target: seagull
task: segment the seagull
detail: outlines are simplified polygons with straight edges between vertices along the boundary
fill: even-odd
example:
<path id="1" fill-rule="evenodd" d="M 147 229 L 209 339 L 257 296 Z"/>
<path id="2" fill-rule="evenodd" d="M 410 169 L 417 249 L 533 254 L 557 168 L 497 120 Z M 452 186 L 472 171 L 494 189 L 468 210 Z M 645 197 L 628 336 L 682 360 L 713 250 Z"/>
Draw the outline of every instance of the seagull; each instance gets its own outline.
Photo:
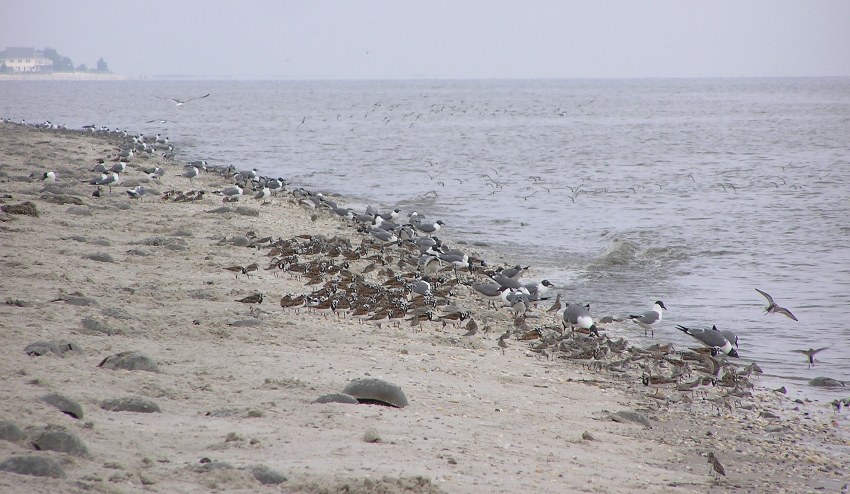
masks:
<path id="1" fill-rule="evenodd" d="M 126 191 L 131 199 L 141 199 L 142 196 L 146 194 L 147 191 L 141 185 L 137 185 L 137 186 L 133 188 Z"/>
<path id="2" fill-rule="evenodd" d="M 529 266 L 523 267 L 519 265 L 513 266 L 515 267 L 501 269 L 498 273 L 503 276 L 517 280 L 531 267 Z"/>
<path id="3" fill-rule="evenodd" d="M 368 233 L 375 238 L 382 241 L 387 242 L 397 242 L 398 238 L 392 233 L 379 227 L 374 227 L 369 229 Z"/>
<path id="4" fill-rule="evenodd" d="M 260 191 L 255 194 L 254 199 L 260 200 L 264 200 L 270 198 L 271 196 L 270 188 L 268 186 L 264 186 Z"/>
<path id="5" fill-rule="evenodd" d="M 155 167 L 149 174 L 150 178 L 156 180 L 157 180 L 165 174 L 165 170 L 164 169 L 159 167 Z"/>
<path id="6" fill-rule="evenodd" d="M 173 98 L 168 98 L 156 96 L 158 97 L 156 98 L 168 100 L 174 102 L 177 107 L 181 107 L 187 103 L 191 101 L 205 98 L 211 95 L 208 93 L 202 96 L 191 98 L 184 100 Z"/>
<path id="7" fill-rule="evenodd" d="M 413 223 L 413 226 L 420 231 L 429 235 L 437 233 L 442 225 L 445 224 L 440 220 L 433 223 L 425 223 L 417 222 Z"/>
<path id="8" fill-rule="evenodd" d="M 489 299 L 488 305 L 495 305 L 498 300 L 504 304 L 507 300 L 507 297 L 510 291 L 509 288 L 504 287 L 496 283 L 478 283 L 470 285 L 475 291 Z"/>
<path id="9" fill-rule="evenodd" d="M 230 186 L 222 190 L 221 193 L 224 197 L 224 200 L 231 201 L 239 200 L 237 199 L 243 194 L 243 189 L 237 184 L 232 185 L 234 186 Z"/>
<path id="10" fill-rule="evenodd" d="M 186 169 L 182 175 L 183 176 L 189 179 L 191 183 L 193 181 L 191 180 L 199 175 L 199 171 L 197 167 L 193 166 L 187 166 Z"/>
<path id="11" fill-rule="evenodd" d="M 814 366 L 814 355 L 820 352 L 829 348 L 830 347 L 824 347 L 816 349 L 810 348 L 807 350 L 800 350 L 802 349 L 793 350 L 794 352 L 801 353 L 807 356 L 809 365 L 809 369 Z"/>
<path id="12" fill-rule="evenodd" d="M 431 295 L 431 286 L 428 282 L 421 279 L 417 279 L 412 283 L 410 288 L 411 292 L 410 294 L 411 298 L 415 298 L 419 296 L 427 297 Z"/>
<path id="13" fill-rule="evenodd" d="M 667 310 L 663 303 L 661 300 L 655 302 L 652 309 L 639 315 L 630 315 L 629 317 L 639 325 L 645 329 L 645 336 L 647 328 L 652 330 L 652 336 L 654 336 L 654 326 L 658 324 L 662 319 L 662 315 L 661 310 Z"/>
<path id="14" fill-rule="evenodd" d="M 523 285 L 528 291 L 530 300 L 535 301 L 543 300 L 547 298 L 546 296 L 549 287 L 555 286 L 548 280 L 544 279 L 543 281 L 537 282 L 527 283 Z"/>
<path id="15" fill-rule="evenodd" d="M 708 347 L 715 348 L 727 355 L 733 357 L 738 357 L 738 354 L 724 334 L 714 326 L 710 329 L 692 329 L 677 324 L 676 328 L 700 341 Z"/>
<path id="16" fill-rule="evenodd" d="M 583 306 L 577 303 L 572 302 L 568 302 L 563 314 L 564 328 L 566 328 L 566 323 L 569 323 L 571 327 L 577 326 L 582 329 L 592 329 L 594 325 L 592 317 L 590 313 L 590 308 L 589 304 Z"/>
<path id="17" fill-rule="evenodd" d="M 56 180 L 56 176 L 55 172 L 51 171 L 43 173 L 42 177 L 42 181 L 46 183 L 54 183 Z"/>
<path id="18" fill-rule="evenodd" d="M 755 290 L 765 297 L 767 301 L 768 305 L 765 309 L 765 313 L 768 314 L 776 313 L 784 315 L 795 321 L 798 321 L 797 317 L 796 317 L 787 309 L 783 307 L 779 306 L 775 303 L 773 298 L 767 293 L 757 288 Z"/>
<path id="19" fill-rule="evenodd" d="M 120 178 L 117 172 L 113 172 L 109 174 L 104 173 L 100 178 L 93 181 L 95 185 L 104 185 L 108 186 L 111 195 L 111 189 L 112 185 L 116 185 L 120 182 Z"/>

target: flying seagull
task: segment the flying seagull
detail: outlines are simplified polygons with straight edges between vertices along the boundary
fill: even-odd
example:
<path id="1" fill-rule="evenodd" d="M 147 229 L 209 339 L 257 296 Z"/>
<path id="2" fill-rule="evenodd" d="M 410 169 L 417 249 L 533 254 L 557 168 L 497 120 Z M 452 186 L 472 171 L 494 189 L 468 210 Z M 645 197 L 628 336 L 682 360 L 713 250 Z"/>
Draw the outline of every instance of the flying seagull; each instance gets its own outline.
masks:
<path id="1" fill-rule="evenodd" d="M 814 366 L 814 355 L 820 352 L 829 348 L 830 347 L 823 347 L 816 349 L 810 348 L 807 350 L 798 349 L 792 351 L 799 353 L 801 353 L 807 356 L 809 367 L 810 368 Z"/>
<path id="2" fill-rule="evenodd" d="M 787 309 L 783 307 L 777 305 L 772 297 L 767 293 L 757 288 L 755 290 L 766 298 L 768 305 L 765 309 L 765 313 L 768 314 L 776 313 L 784 315 L 795 321 L 798 321 L 797 317 L 796 317 Z"/>
<path id="3" fill-rule="evenodd" d="M 207 92 L 205 95 L 184 100 L 173 98 L 168 98 L 156 96 L 158 97 L 156 98 L 168 100 L 174 102 L 177 107 L 181 107 L 185 104 L 191 101 L 205 98 L 211 95 Z"/>

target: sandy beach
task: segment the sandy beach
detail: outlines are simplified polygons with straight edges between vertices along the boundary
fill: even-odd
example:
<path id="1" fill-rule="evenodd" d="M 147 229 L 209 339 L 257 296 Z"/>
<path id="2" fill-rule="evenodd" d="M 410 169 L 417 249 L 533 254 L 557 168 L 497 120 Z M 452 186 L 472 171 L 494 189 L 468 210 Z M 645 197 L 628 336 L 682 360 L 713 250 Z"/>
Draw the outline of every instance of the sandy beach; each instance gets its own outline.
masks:
<path id="1" fill-rule="evenodd" d="M 317 293 L 330 281 L 344 279 L 335 289 L 385 287 L 412 281 L 419 252 L 406 244 L 380 243 L 327 208 L 311 208 L 289 191 L 263 201 L 246 196 L 227 204 L 217 192 L 233 181 L 211 170 L 191 180 L 182 176 L 183 163 L 139 153 L 128 162 L 120 184 L 92 197 L 96 161 L 112 166 L 122 140 L 119 135 L 47 130 L 0 122 L 0 336 L 5 353 L 0 371 L 0 492 L 257 492 L 514 493 L 607 492 L 846 492 L 850 457 L 848 412 L 836 413 L 828 403 L 797 401 L 760 386 L 757 372 L 679 348 L 636 349 L 600 330 L 599 338 L 563 330 L 560 315 L 547 312 L 553 301 L 544 301 L 517 322 L 508 308 L 494 309 L 465 283 L 485 281 L 483 272 L 458 271 L 459 285 L 450 267 L 438 273 L 446 288 L 430 320 L 412 321 L 413 308 L 404 317 L 375 320 L 353 308 L 283 307 L 280 301 Z M 409 404 L 401 408 L 372 403 L 313 403 L 363 377 L 400 386 Z M 685 392 L 674 389 L 701 377 L 697 367 L 719 362 L 714 381 Z M 692 370 L 667 383 L 641 376 L 673 376 L 686 360 Z M 134 370 L 124 369 L 116 356 L 138 351 Z M 712 473 L 709 452 L 723 464 L 725 475 Z M 465 312 L 463 321 L 450 320 L 448 304 Z M 138 200 L 126 191 L 140 184 L 149 192 Z M 156 181 L 142 169 L 165 168 L 166 174 Z M 47 475 L 16 473 L 42 465 Z M 56 183 L 44 183 L 42 172 L 55 171 Z M 296 274 L 293 265 L 324 266 Z M 261 293 L 262 304 L 237 301 Z M 226 268 L 258 265 L 246 274 Z M 465 337 L 470 319 L 480 330 Z"/>

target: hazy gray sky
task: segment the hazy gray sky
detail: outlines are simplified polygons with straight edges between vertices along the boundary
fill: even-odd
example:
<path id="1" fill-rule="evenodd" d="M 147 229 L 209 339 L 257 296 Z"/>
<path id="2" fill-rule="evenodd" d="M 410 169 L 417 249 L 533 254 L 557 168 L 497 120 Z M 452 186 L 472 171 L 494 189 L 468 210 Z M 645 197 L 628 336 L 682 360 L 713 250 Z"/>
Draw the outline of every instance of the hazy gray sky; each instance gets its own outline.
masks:
<path id="1" fill-rule="evenodd" d="M 206 77 L 267 78 L 495 78 L 815 76 L 850 76 L 850 0 L 708 0 L 576 1 L 422 0 L 280 1 L 84 0 L 0 0 L 0 49 L 9 46 L 53 47 L 76 63 L 91 66 L 102 56 L 113 72 L 134 76 L 196 75 Z"/>

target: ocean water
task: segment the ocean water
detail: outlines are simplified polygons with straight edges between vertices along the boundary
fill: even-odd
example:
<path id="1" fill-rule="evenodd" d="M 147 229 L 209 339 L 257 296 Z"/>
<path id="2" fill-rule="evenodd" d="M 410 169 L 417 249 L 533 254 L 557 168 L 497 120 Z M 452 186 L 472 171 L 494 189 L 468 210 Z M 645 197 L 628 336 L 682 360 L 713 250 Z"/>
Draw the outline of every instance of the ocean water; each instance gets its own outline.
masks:
<path id="1" fill-rule="evenodd" d="M 766 372 L 761 382 L 770 387 L 787 386 L 790 395 L 826 399 L 850 396 L 850 389 L 827 390 L 810 387 L 807 380 L 820 375 L 850 381 L 850 326 L 845 315 L 850 307 L 850 78 L 768 79 L 526 80 L 498 81 L 222 81 L 0 82 L 0 116 L 32 123 L 48 120 L 76 129 L 90 123 L 152 136 L 160 132 L 176 144 L 179 160 L 201 159 L 286 178 L 292 185 L 346 196 L 346 204 L 361 210 L 368 204 L 423 213 L 446 223 L 441 237 L 468 250 L 486 251 L 501 261 L 532 266 L 533 277 L 550 279 L 566 299 L 591 304 L 595 315 L 640 313 L 661 299 L 669 309 L 652 339 L 631 323 L 614 331 L 639 343 L 672 342 L 679 347 L 697 343 L 675 329 L 675 325 L 731 329 L 739 335 L 741 362 L 757 361 Z M 765 301 L 754 288 L 765 290 L 797 315 L 799 323 L 779 315 L 763 315 Z M 795 349 L 826 347 L 812 370 Z M 188 98 L 210 92 L 211 96 L 179 107 L 162 98 Z"/>

